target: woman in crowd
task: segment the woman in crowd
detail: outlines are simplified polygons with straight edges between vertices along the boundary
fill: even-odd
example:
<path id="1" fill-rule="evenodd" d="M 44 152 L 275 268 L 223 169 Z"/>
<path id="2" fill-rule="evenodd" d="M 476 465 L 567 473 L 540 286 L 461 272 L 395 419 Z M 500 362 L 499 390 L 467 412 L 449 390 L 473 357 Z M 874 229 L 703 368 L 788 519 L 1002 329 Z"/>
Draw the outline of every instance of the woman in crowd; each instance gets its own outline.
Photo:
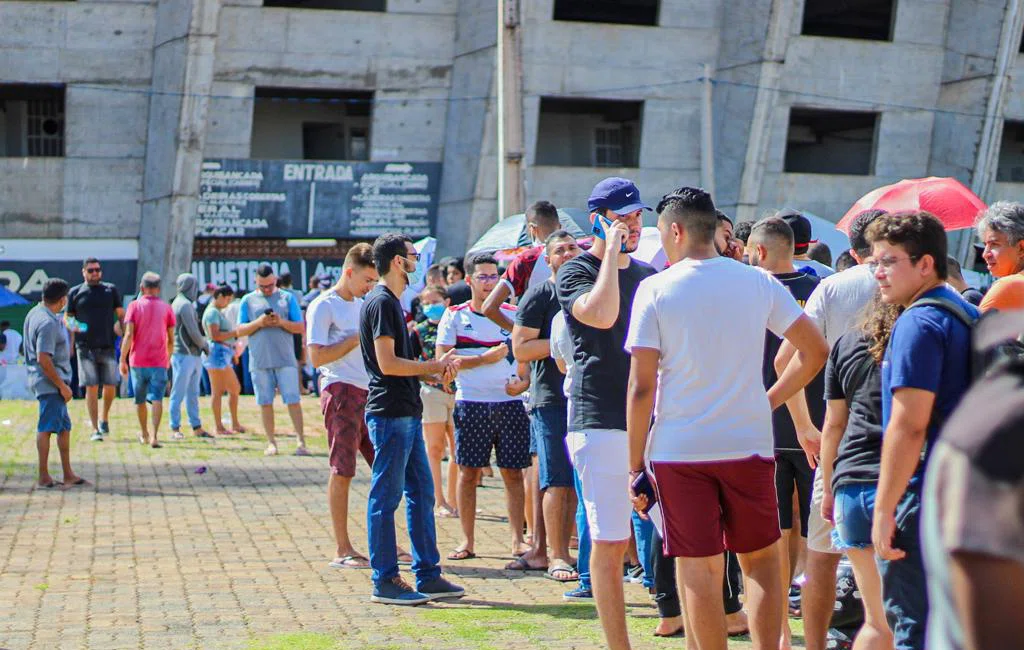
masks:
<path id="1" fill-rule="evenodd" d="M 825 394 L 827 407 L 822 436 L 820 464 L 824 475 L 825 494 L 821 509 L 823 518 L 834 523 L 833 546 L 847 552 L 864 603 L 865 619 L 854 645 L 855 650 L 893 650 L 893 636 L 888 626 L 883 605 L 881 582 L 871 538 L 873 511 L 880 471 L 882 444 L 882 398 L 881 365 L 892 329 L 903 308 L 882 303 L 880 294 L 866 308 L 862 326 L 847 333 L 838 340 L 827 361 Z"/>
<path id="2" fill-rule="evenodd" d="M 420 393 L 423 404 L 423 429 L 426 442 L 428 458 L 433 479 L 436 505 L 435 514 L 440 517 L 458 518 L 455 493 L 459 468 L 454 461 L 454 427 L 455 385 L 423 379 Z M 413 345 L 420 360 L 427 361 L 435 359 L 435 348 L 438 324 L 450 301 L 446 291 L 442 286 L 429 285 L 419 294 L 419 303 L 426 319 L 415 325 L 412 331 Z M 449 450 L 448 485 L 447 499 L 442 488 L 441 464 L 447 442 Z"/>
<path id="3" fill-rule="evenodd" d="M 212 304 L 203 313 L 202 324 L 210 344 L 210 354 L 204 359 L 203 364 L 210 376 L 212 397 L 211 402 L 217 434 L 243 433 L 247 430 L 238 421 L 238 404 L 241 388 L 233 367 L 235 336 L 234 330 L 222 311 L 231 303 L 234 296 L 234 290 L 229 285 L 221 285 L 215 290 Z M 228 391 L 232 426 L 231 430 L 226 429 L 222 421 L 222 395 Z"/>
<path id="4" fill-rule="evenodd" d="M 983 214 L 977 225 L 977 232 L 984 246 L 982 256 L 990 273 L 996 278 L 996 282 L 981 301 L 980 308 L 983 312 L 995 309 L 1002 311 L 1024 309 L 1024 217 L 1024 204 L 1009 202 L 996 202 Z"/>

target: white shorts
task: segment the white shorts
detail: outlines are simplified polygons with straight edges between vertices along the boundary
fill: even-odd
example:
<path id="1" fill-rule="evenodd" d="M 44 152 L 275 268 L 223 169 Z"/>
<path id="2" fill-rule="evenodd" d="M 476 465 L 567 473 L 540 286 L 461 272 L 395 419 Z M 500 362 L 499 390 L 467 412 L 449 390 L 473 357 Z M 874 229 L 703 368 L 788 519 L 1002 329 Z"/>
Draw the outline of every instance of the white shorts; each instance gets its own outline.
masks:
<path id="1" fill-rule="evenodd" d="M 824 495 L 824 478 L 820 467 L 815 469 L 811 504 L 808 520 L 807 543 L 808 549 L 816 552 L 834 554 L 842 554 L 841 550 L 836 549 L 832 542 L 832 534 L 833 526 L 821 517 L 821 507 Z"/>
<path id="2" fill-rule="evenodd" d="M 579 432 L 568 432 L 566 440 L 568 449 L 581 483 L 585 509 L 592 539 L 598 541 L 621 541 L 630 539 L 632 525 L 631 521 L 632 505 L 629 498 L 628 438 L 625 431 L 610 429 L 590 429 Z"/>

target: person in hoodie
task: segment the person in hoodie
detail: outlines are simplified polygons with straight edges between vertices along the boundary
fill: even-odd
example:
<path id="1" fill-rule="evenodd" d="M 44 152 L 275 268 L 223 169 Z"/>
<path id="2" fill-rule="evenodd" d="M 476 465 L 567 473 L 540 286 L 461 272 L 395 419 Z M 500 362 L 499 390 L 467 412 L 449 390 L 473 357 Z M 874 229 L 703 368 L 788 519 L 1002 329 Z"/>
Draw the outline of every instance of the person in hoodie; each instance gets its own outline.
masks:
<path id="1" fill-rule="evenodd" d="M 190 426 L 195 436 L 209 438 L 213 436 L 204 430 L 201 423 L 199 409 L 199 395 L 202 367 L 201 363 L 202 353 L 209 354 L 209 347 L 200 326 L 195 304 L 199 291 L 198 280 L 190 273 L 182 273 L 177 278 L 176 284 L 178 292 L 171 305 L 175 318 L 173 355 L 171 359 L 172 367 L 172 385 L 170 401 L 170 422 L 173 439 L 180 440 L 185 437 L 181 432 L 181 405 L 184 400 Z"/>

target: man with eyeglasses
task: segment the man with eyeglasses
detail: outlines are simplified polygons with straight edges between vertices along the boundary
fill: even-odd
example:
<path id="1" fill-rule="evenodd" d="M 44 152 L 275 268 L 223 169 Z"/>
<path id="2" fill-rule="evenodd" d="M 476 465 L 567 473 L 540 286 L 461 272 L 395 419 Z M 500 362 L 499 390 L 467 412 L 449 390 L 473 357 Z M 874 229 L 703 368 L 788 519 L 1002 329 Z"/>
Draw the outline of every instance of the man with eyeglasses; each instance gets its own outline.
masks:
<path id="1" fill-rule="evenodd" d="M 272 265 L 265 263 L 258 266 L 255 276 L 256 289 L 243 297 L 240 303 L 237 336 L 249 336 L 250 372 L 257 402 L 261 410 L 261 418 L 268 442 L 264 455 L 271 456 L 278 453 L 275 431 L 273 402 L 276 388 L 280 392 L 297 435 L 296 457 L 310 455 L 305 443 L 301 405 L 299 374 L 294 355 L 293 335 L 303 333 L 304 327 L 300 306 L 293 294 L 278 289 L 276 276 Z"/>
<path id="2" fill-rule="evenodd" d="M 68 297 L 67 316 L 78 321 L 79 325 L 74 335 L 80 381 L 86 388 L 87 407 L 93 432 L 91 440 L 102 441 L 104 435 L 109 433 L 109 412 L 116 394 L 116 387 L 119 383 L 118 361 L 115 356 L 115 338 L 121 334 L 121 323 L 125 314 L 120 293 L 114 285 L 102 281 L 102 266 L 94 256 L 84 259 L 82 270 L 83 283 L 71 288 Z M 98 397 L 101 385 L 103 394 L 103 405 L 102 418 L 99 417 Z"/>
<path id="3" fill-rule="evenodd" d="M 510 356 L 510 331 L 503 329 L 484 314 L 483 304 L 497 285 L 500 277 L 496 260 L 491 254 L 479 254 L 466 260 L 467 281 L 471 289 L 471 301 L 448 309 L 439 323 L 436 344 L 436 354 L 440 357 L 454 350 L 461 369 L 456 379 L 456 401 L 454 410 L 455 436 L 455 460 L 459 466 L 458 509 L 465 540 L 447 557 L 453 561 L 474 559 L 476 492 L 483 468 L 489 466 L 492 449 L 496 450 L 497 463 L 504 483 L 512 540 L 511 552 L 515 557 L 530 551 L 523 538 L 525 494 L 522 471 L 531 465 L 529 421 L 522 399 L 505 387 L 516 370 Z M 512 320 L 517 308 L 503 303 L 500 307 L 504 317 Z"/>
<path id="4" fill-rule="evenodd" d="M 630 180 L 612 177 L 597 183 L 587 201 L 596 236 L 593 247 L 561 266 L 556 282 L 557 295 L 573 344 L 574 375 L 566 443 L 580 479 L 592 542 L 590 569 L 593 592 L 608 646 L 614 650 L 629 648 L 622 577 L 623 561 L 630 536 L 632 506 L 625 488 L 629 475 L 626 427 L 626 393 L 631 360 L 624 347 L 634 296 L 641 281 L 655 274 L 653 267 L 633 259 L 629 254 L 637 249 L 641 234 L 643 210 L 651 210 L 641 199 L 637 186 Z"/>

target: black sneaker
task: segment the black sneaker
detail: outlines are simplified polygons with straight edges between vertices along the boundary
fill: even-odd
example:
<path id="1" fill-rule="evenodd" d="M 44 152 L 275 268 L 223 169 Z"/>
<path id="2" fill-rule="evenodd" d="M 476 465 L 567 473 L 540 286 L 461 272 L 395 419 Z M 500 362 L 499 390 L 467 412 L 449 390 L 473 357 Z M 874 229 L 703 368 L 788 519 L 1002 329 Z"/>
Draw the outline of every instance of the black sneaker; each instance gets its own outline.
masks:
<path id="1" fill-rule="evenodd" d="M 460 598 L 464 596 L 465 592 L 463 588 L 453 584 L 440 576 L 432 580 L 424 583 L 417 584 L 417 591 L 426 596 L 431 600 L 437 600 L 451 598 Z"/>
<path id="2" fill-rule="evenodd" d="M 415 590 L 398 575 L 390 581 L 375 585 L 371 598 L 372 602 L 395 605 L 412 606 L 423 604 L 430 601 L 431 597 Z"/>

